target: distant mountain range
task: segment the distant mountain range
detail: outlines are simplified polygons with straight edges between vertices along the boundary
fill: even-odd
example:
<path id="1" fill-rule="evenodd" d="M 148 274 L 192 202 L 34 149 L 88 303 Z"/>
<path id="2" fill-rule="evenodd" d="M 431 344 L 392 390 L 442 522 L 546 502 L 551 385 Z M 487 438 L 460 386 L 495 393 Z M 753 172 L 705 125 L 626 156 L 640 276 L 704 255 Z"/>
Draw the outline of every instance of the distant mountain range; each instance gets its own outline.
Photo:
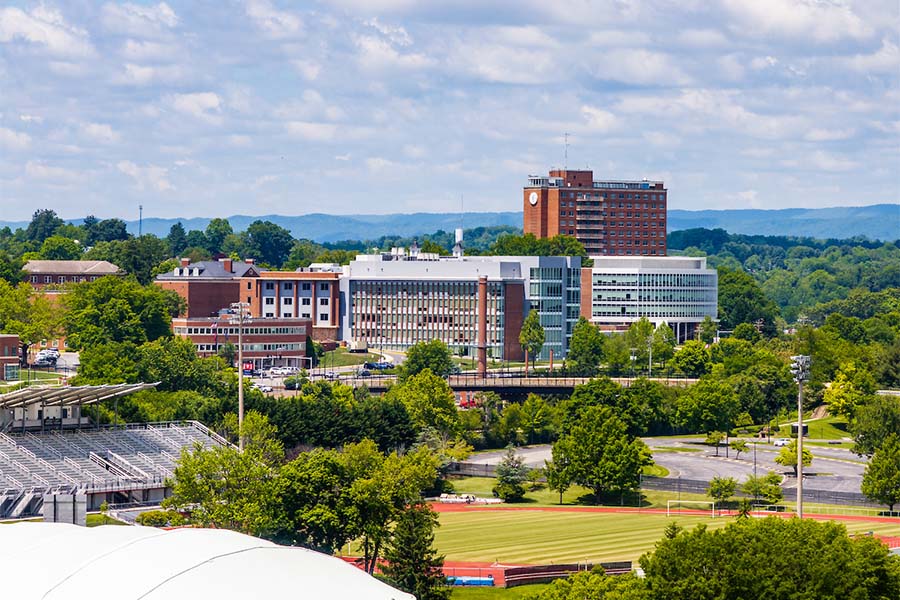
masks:
<path id="1" fill-rule="evenodd" d="M 793 208 L 776 210 L 742 209 L 689 211 L 685 210 L 669 210 L 668 231 L 694 228 L 720 228 L 732 233 L 749 234 L 802 236 L 843 239 L 858 236 L 891 241 L 900 239 L 900 204 L 879 204 L 859 207 L 837 207 L 813 209 Z M 450 231 L 461 226 L 467 229 L 482 226 L 508 225 L 521 228 L 522 212 L 492 212 L 488 213 L 426 213 L 371 215 L 340 215 L 312 214 L 297 216 L 270 215 L 254 216 L 238 215 L 227 217 L 235 231 L 242 231 L 255 220 L 269 220 L 289 230 L 294 237 L 311 239 L 320 242 L 374 239 L 384 235 L 413 236 L 432 233 L 438 230 Z M 206 228 L 210 218 L 172 219 L 148 218 L 143 220 L 143 231 L 163 237 L 173 224 L 180 221 L 186 230 Z M 13 229 L 27 226 L 27 222 L 0 222 L 0 227 L 9 226 Z M 129 232 L 137 233 L 138 221 L 127 221 Z"/>

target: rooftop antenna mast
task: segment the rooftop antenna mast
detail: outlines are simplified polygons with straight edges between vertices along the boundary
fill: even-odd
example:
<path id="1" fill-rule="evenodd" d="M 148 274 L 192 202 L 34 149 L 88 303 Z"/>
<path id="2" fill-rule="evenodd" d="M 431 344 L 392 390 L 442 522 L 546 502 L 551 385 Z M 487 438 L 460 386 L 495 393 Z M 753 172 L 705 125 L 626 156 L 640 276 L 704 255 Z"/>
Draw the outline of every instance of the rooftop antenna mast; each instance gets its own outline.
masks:
<path id="1" fill-rule="evenodd" d="M 569 147 L 568 139 L 569 135 L 566 131 L 564 134 L 564 169 L 567 170 L 568 147 Z"/>
<path id="2" fill-rule="evenodd" d="M 142 214 L 143 206 L 139 204 L 139 238 L 142 237 Z"/>

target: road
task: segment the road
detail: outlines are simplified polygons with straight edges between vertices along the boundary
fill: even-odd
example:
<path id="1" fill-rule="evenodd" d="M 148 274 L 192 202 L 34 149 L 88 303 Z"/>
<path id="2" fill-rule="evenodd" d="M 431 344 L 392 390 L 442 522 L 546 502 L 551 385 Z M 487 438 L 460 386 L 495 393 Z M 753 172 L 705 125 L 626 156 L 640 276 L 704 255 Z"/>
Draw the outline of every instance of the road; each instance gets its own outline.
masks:
<path id="1" fill-rule="evenodd" d="M 714 449 L 702 443 L 704 439 L 643 438 L 644 442 L 653 450 L 653 461 L 669 470 L 669 478 L 677 478 L 708 481 L 715 477 L 732 477 L 741 482 L 754 473 L 754 461 L 753 444 L 749 453 L 743 453 L 736 459 L 733 451 L 728 452 L 732 456 L 725 458 L 725 447 L 720 448 L 718 458 Z M 813 446 L 807 446 L 813 454 L 813 463 L 803 471 L 805 488 L 842 492 L 860 492 L 860 483 L 865 466 L 865 460 L 845 449 Z M 796 481 L 792 474 L 792 470 L 774 462 L 780 449 L 769 444 L 761 443 L 756 447 L 756 471 L 759 476 L 771 471 L 787 475 L 782 485 L 786 488 L 796 488 Z M 531 467 L 544 467 L 544 461 L 552 458 L 550 445 L 543 445 L 517 449 L 517 454 L 525 459 L 526 464 Z M 473 464 L 497 464 L 505 454 L 505 450 L 474 454 L 465 462 Z"/>

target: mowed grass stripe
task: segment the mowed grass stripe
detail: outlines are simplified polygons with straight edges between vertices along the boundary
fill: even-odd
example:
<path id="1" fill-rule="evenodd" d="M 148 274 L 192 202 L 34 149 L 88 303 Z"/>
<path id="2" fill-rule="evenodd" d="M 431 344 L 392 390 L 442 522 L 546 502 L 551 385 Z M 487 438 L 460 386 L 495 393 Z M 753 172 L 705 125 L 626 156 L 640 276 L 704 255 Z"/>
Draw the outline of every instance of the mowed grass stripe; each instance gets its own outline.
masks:
<path id="1" fill-rule="evenodd" d="M 662 538 L 666 526 L 673 522 L 688 529 L 705 522 L 710 529 L 722 528 L 734 519 L 727 517 L 715 518 L 680 515 L 669 517 L 663 514 L 619 513 L 583 513 L 539 510 L 527 511 L 486 510 L 480 511 L 440 514 L 441 527 L 436 530 L 436 547 L 449 560 L 510 563 L 553 563 L 613 560 L 635 560 L 652 549 L 657 541 Z M 866 533 L 870 531 L 885 535 L 900 536 L 900 522 L 888 524 L 858 521 L 845 522 L 849 533 Z"/>
<path id="2" fill-rule="evenodd" d="M 616 513 L 584 513 L 541 511 L 498 511 L 441 514 L 441 526 L 436 533 L 436 544 L 440 552 L 445 553 L 449 560 L 487 561 L 534 563 L 635 559 L 652 548 L 656 541 L 662 537 L 665 527 L 674 520 L 687 528 L 710 519 L 686 516 L 675 519 L 660 515 L 636 515 Z M 719 519 L 710 526 L 723 526 L 728 519 Z"/>

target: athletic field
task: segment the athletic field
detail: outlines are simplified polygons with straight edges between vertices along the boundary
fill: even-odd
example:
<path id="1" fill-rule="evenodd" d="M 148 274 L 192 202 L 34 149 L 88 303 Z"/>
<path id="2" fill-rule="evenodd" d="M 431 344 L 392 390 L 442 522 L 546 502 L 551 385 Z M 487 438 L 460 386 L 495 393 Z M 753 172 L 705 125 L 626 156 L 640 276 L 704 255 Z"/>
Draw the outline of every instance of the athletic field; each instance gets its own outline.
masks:
<path id="1" fill-rule="evenodd" d="M 686 528 L 692 528 L 701 523 L 706 523 L 710 529 L 722 527 L 732 521 L 734 517 L 719 517 L 684 515 L 669 517 L 664 513 L 630 511 L 626 512 L 608 511 L 596 512 L 590 509 L 566 508 L 530 508 L 522 510 L 501 508 L 467 510 L 461 507 L 447 510 L 438 504 L 435 509 L 440 511 L 440 526 L 436 531 L 435 546 L 449 561 L 497 562 L 504 564 L 540 564 L 574 562 L 593 562 L 617 560 L 634 560 L 654 548 L 655 542 L 661 538 L 667 525 L 674 521 Z M 867 520 L 842 520 L 850 533 L 866 533 L 871 531 L 881 535 L 900 537 L 900 518 L 887 523 Z"/>

